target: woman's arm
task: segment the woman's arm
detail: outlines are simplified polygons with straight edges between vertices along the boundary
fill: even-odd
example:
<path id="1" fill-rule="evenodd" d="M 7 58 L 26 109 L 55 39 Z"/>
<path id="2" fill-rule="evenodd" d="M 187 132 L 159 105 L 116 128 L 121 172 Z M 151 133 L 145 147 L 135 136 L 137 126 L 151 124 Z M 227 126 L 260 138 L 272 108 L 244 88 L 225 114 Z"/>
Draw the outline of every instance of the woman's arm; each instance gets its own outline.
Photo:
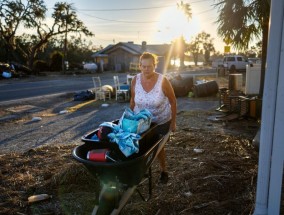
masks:
<path id="1" fill-rule="evenodd" d="M 133 112 L 135 105 L 135 100 L 134 102 L 135 94 L 135 90 L 136 80 L 136 76 L 132 79 L 131 86 L 131 93 L 130 104 L 130 108 Z"/>
<path id="2" fill-rule="evenodd" d="M 171 110 L 172 114 L 171 118 L 171 131 L 175 131 L 176 129 L 176 121 L 177 107 L 176 96 L 175 96 L 173 88 L 171 84 L 167 78 L 165 76 L 163 79 L 162 88 L 165 95 L 169 100 L 170 106 L 171 104 Z"/>

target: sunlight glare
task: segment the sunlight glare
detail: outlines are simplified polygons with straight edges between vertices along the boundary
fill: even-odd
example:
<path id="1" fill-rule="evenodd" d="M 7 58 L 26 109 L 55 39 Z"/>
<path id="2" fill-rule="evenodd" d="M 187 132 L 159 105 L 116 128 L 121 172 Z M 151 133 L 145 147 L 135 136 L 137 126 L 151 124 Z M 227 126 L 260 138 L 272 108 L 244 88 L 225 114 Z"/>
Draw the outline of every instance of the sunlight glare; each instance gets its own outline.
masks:
<path id="1" fill-rule="evenodd" d="M 188 39 L 198 33 L 198 22 L 194 17 L 194 15 L 191 19 L 187 19 L 186 15 L 180 10 L 179 11 L 176 7 L 172 7 L 164 10 L 161 14 L 159 18 L 160 21 L 158 23 L 156 27 L 157 28 L 157 32 L 153 39 L 159 43 L 169 43 L 175 39 L 183 35 L 185 39 Z"/>

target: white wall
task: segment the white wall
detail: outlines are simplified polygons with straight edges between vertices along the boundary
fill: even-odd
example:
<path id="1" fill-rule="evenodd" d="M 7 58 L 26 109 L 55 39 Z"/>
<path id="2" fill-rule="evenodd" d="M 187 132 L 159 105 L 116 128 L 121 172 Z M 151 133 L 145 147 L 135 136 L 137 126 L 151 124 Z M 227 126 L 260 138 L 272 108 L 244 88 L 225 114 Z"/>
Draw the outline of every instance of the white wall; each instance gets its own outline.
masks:
<path id="1" fill-rule="evenodd" d="M 281 196 L 283 171 L 284 147 L 284 83 L 284 19 L 284 0 L 271 0 L 270 22 L 270 26 L 268 48 L 267 63 L 264 88 L 262 115 L 261 125 L 260 146 L 258 173 L 256 202 L 254 215 L 273 215 L 280 214 Z"/>

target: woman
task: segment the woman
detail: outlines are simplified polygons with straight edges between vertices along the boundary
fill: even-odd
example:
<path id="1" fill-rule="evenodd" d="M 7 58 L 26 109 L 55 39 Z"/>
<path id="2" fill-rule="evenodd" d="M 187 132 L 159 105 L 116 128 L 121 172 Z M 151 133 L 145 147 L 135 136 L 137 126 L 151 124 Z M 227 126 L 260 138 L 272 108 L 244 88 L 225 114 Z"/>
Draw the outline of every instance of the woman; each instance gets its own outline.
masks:
<path id="1" fill-rule="evenodd" d="M 131 91 L 130 108 L 136 113 L 146 108 L 153 114 L 152 122 L 159 124 L 157 129 L 160 134 L 165 134 L 169 131 L 175 131 L 176 127 L 176 98 L 172 87 L 168 79 L 161 74 L 155 72 L 155 68 L 157 64 L 157 59 L 156 55 L 148 52 L 144 52 L 140 57 L 140 67 L 141 73 L 135 76 L 132 82 L 131 87 Z M 158 156 L 160 164 L 161 170 L 160 182 L 166 184 L 168 180 L 168 175 L 166 167 L 165 152 L 163 147 Z"/>

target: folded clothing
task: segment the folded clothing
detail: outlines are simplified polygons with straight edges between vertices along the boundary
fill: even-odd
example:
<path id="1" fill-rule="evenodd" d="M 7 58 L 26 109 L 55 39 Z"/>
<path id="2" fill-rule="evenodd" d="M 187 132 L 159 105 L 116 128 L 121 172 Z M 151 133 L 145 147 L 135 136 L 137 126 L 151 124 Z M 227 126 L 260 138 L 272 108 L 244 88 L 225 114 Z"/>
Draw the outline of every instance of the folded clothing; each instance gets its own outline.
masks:
<path id="1" fill-rule="evenodd" d="M 126 108 L 122 116 L 119 121 L 119 124 L 121 128 L 125 131 L 132 133 L 142 134 L 144 132 L 149 129 L 152 121 L 152 115 L 150 111 L 146 109 L 141 110 L 139 113 L 135 114 L 130 108 Z"/>

